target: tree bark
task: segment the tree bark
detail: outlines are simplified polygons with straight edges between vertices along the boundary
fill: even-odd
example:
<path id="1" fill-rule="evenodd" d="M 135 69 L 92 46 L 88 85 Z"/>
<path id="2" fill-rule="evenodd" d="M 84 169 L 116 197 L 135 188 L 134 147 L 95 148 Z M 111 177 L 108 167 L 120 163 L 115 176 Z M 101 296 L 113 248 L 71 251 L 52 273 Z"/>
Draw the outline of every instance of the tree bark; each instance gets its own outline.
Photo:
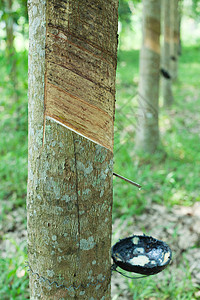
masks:
<path id="1" fill-rule="evenodd" d="M 118 1 L 114 0 L 106 1 L 54 0 L 29 0 L 30 43 L 29 50 L 29 145 L 27 206 L 28 230 L 28 253 L 30 269 L 30 289 L 31 299 L 110 299 L 110 262 L 112 207 L 113 147 L 113 132 L 115 93 L 115 78 L 117 59 L 117 31 L 118 17 L 117 13 Z M 57 287 L 54 281 L 63 286 Z"/>
<path id="2" fill-rule="evenodd" d="M 139 96 L 138 94 L 139 111 L 138 126 L 136 136 L 136 146 L 137 150 L 141 150 L 144 152 L 153 153 L 157 148 L 159 144 L 158 108 L 159 84 L 160 60 L 160 0 L 151 0 L 147 1 L 143 0 L 143 41 L 141 50 L 140 55 L 140 61 Z"/>
<path id="3" fill-rule="evenodd" d="M 163 102 L 164 106 L 168 107 L 171 106 L 174 101 L 174 99 L 172 91 L 172 75 L 170 67 L 170 47 L 172 35 L 171 36 L 170 12 L 170 7 L 172 3 L 172 1 L 170 1 L 162 0 L 162 14 L 163 24 L 162 28 L 163 36 L 162 57 L 162 68 L 168 73 L 169 77 L 169 78 L 163 76 L 162 79 L 162 88 Z"/>
<path id="4" fill-rule="evenodd" d="M 171 11 L 170 15 L 171 31 L 172 38 L 171 36 L 170 55 L 170 70 L 172 78 L 173 82 L 174 81 L 177 79 L 178 73 L 178 61 L 179 41 L 179 35 L 180 37 L 179 31 L 180 21 L 179 4 L 179 0 L 175 0 L 171 1 Z"/>

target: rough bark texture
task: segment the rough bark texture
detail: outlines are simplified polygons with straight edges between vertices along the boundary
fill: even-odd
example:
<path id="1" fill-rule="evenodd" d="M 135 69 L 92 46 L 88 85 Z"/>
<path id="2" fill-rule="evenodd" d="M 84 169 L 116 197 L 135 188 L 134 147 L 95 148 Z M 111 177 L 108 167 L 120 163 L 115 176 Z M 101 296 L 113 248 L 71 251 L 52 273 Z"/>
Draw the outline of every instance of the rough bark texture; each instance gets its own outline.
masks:
<path id="1" fill-rule="evenodd" d="M 171 11 L 170 15 L 171 31 L 172 38 L 171 36 L 170 53 L 170 70 L 172 78 L 173 81 L 177 79 L 178 65 L 178 61 L 179 41 L 179 25 L 180 21 L 179 6 L 179 0 L 174 0 L 172 1 L 171 2 Z"/>
<path id="2" fill-rule="evenodd" d="M 151 0 L 147 1 L 143 0 L 143 42 L 140 54 L 140 68 L 139 91 L 138 99 L 139 105 L 139 109 L 138 128 L 136 136 L 136 148 L 143 151 L 152 153 L 156 150 L 159 143 L 158 111 L 159 80 L 160 56 L 160 0 Z"/>
<path id="3" fill-rule="evenodd" d="M 164 106 L 168 107 L 171 106 L 174 101 L 173 95 L 172 92 L 172 76 L 170 66 L 170 60 L 171 62 L 170 55 L 170 48 L 172 35 L 171 34 L 170 13 L 170 9 L 172 2 L 173 1 L 170 1 L 162 0 L 162 15 L 163 23 L 162 30 L 163 36 L 162 57 L 162 67 L 170 76 L 170 78 L 168 78 L 162 77 L 162 90 L 163 100 Z"/>
<path id="4" fill-rule="evenodd" d="M 113 159 L 112 146 L 115 92 L 115 81 L 117 42 L 117 1 L 63 1 L 29 0 L 30 37 L 29 60 L 29 155 L 27 205 L 28 221 L 28 241 L 29 263 L 32 270 L 30 274 L 30 285 L 31 299 L 110 299 L 110 263 L 112 200 L 112 187 Z M 94 121 L 88 112 L 89 108 L 107 118 L 105 123 L 101 122 L 101 133 L 96 139 L 95 132 L 92 128 Z M 49 280 L 72 288 L 68 290 L 63 287 L 57 288 L 55 283 L 50 285 L 47 280 L 43 281 L 41 276 Z M 70 119 L 70 114 L 75 111 L 74 117 Z M 108 133 L 112 140 L 108 142 Z M 99 124 L 94 124 L 95 131 Z M 37 272 L 40 278 L 32 273 Z M 80 284 L 84 285 L 76 289 Z"/>

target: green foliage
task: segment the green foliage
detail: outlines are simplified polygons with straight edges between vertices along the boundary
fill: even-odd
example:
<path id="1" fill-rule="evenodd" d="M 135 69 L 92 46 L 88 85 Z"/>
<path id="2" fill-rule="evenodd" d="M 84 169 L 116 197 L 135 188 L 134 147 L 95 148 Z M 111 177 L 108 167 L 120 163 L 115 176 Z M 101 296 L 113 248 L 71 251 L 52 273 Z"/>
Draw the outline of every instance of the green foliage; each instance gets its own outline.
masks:
<path id="1" fill-rule="evenodd" d="M 194 16 L 198 19 L 200 18 L 200 1 L 198 0 L 192 0 L 192 11 Z"/>
<path id="2" fill-rule="evenodd" d="M 123 23 L 130 24 L 131 20 L 130 21 L 131 17 L 131 10 L 129 4 L 130 1 L 126 0 L 120 0 L 119 3 L 119 7 L 118 11 L 119 15 L 119 21 Z"/>
<path id="3" fill-rule="evenodd" d="M 18 96 L 18 102 L 12 96 L 14 92 L 12 86 L 12 84 L 9 80 L 9 76 L 6 75 L 9 73 L 9 64 L 4 64 L 2 71 L 0 74 L 0 86 L 2 86 L 0 104 L 0 182 L 3 187 L 0 191 L 0 198 L 4 200 L 10 199 L 15 207 L 25 203 L 27 172 L 27 52 L 16 54 L 17 58 L 17 75 L 19 79 Z M 0 62 L 3 62 L 4 56 L 3 51 L 0 55 Z"/>
<path id="4" fill-rule="evenodd" d="M 23 26 L 21 27 L 17 27 L 17 31 L 21 31 L 23 34 L 25 33 L 24 28 L 24 26 L 26 26 L 28 22 L 28 15 L 27 4 L 27 0 L 12 0 L 12 6 L 10 11 L 9 12 L 7 8 L 8 6 L 8 2 L 6 3 L 7 0 L 0 0 L 0 11 L 1 21 L 6 21 L 11 17 L 15 25 L 19 26 Z"/>
<path id="5" fill-rule="evenodd" d="M 10 70 L 10 65 L 5 63 L 5 54 L 2 50 L 0 53 L 0 63 L 2 67 L 0 75 L 1 96 L 0 101 L 0 187 L 1 210 L 0 219 L 0 232 L 14 231 L 15 225 L 11 225 L 11 214 L 16 208 L 21 206 L 25 208 L 26 196 L 27 168 L 27 84 L 27 51 L 15 54 L 16 58 L 16 71 L 18 79 L 18 90 L 14 91 L 13 85 L 9 78 Z M 28 299 L 27 288 L 28 290 L 28 280 L 27 276 L 24 272 L 24 264 L 26 249 L 26 243 L 17 244 L 14 240 L 8 240 L 8 236 L 2 236 L 2 244 L 9 242 L 14 249 L 11 257 L 7 252 L 1 252 L 0 267 L 1 272 L 0 279 L 0 291 L 1 299 L 5 300 L 9 299 Z M 14 95 L 16 91 L 18 95 L 18 99 L 16 102 Z M 22 221 L 26 224 L 26 218 Z"/>

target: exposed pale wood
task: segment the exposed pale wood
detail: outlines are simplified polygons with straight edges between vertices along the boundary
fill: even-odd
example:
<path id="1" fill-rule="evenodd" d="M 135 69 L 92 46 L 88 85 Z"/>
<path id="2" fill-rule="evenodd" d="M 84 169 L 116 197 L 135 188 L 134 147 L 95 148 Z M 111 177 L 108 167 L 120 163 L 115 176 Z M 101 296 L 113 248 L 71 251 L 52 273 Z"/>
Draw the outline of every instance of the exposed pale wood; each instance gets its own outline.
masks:
<path id="1" fill-rule="evenodd" d="M 59 87 L 49 83 L 47 85 L 47 95 L 46 116 L 49 116 L 57 120 L 62 123 L 68 127 L 103 146 L 107 148 L 112 151 L 113 147 L 113 118 L 110 116 L 103 110 L 79 98 L 73 94 L 66 91 Z"/>
<path id="2" fill-rule="evenodd" d="M 56 119 L 70 128 L 111 150 L 113 149 L 113 122 L 115 94 L 114 82 L 110 79 L 115 76 L 116 65 L 116 61 L 113 56 L 113 50 L 116 51 L 116 45 L 111 45 L 112 39 L 117 37 L 111 22 L 112 20 L 116 23 L 111 14 L 109 22 L 105 17 L 105 10 L 108 9 L 111 13 L 116 12 L 115 8 L 110 6 L 113 1 L 93 3 L 84 2 L 84 8 L 82 2 L 70 1 L 63 1 L 62 4 L 56 4 L 56 12 L 60 14 L 57 22 L 52 11 L 53 2 L 47 6 L 49 14 L 48 18 L 46 54 L 47 58 L 47 91 L 46 110 L 45 114 Z M 60 17 L 66 8 L 70 11 L 67 17 Z M 101 35 L 104 30 L 104 39 Z M 88 19 L 88 12 L 90 12 L 90 18 Z"/>

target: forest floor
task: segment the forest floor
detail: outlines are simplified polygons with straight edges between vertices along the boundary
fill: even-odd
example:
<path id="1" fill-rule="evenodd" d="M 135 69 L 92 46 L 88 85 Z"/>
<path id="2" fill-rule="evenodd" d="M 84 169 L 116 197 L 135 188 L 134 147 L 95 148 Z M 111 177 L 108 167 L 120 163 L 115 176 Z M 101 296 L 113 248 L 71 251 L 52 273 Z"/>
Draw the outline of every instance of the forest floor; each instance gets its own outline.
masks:
<path id="1" fill-rule="evenodd" d="M 172 250 L 172 263 L 162 273 L 142 279 L 134 280 L 126 279 L 119 274 L 115 274 L 112 279 L 112 299 L 133 299 L 134 289 L 127 289 L 128 283 L 132 282 L 133 287 L 136 282 L 140 281 L 141 289 L 146 285 L 148 285 L 151 280 L 160 282 L 161 293 L 163 289 L 169 290 L 169 283 L 166 279 L 166 276 L 170 278 L 171 282 L 177 290 L 180 288 L 181 295 L 180 299 L 190 299 L 188 298 L 184 298 L 184 292 L 186 293 L 188 288 L 194 291 L 191 299 L 200 299 L 200 292 L 197 290 L 200 285 L 200 253 L 199 249 L 200 245 L 200 202 L 196 202 L 192 207 L 176 206 L 169 210 L 165 207 L 154 203 L 150 208 L 146 209 L 142 215 L 130 217 L 123 222 L 119 219 L 116 219 L 113 225 L 113 241 L 115 242 L 121 238 L 135 234 L 147 234 L 164 241 L 169 245 Z M 145 298 L 145 295 L 135 299 L 177 299 L 163 292 L 163 298 L 158 296 L 149 298 Z M 179 282 L 182 282 L 182 287 L 179 286 Z"/>
<path id="2" fill-rule="evenodd" d="M 149 208 L 145 210 L 142 215 L 130 217 L 123 221 L 120 219 L 115 219 L 113 226 L 113 244 L 120 239 L 135 234 L 147 234 L 164 241 L 170 245 L 173 254 L 172 263 L 162 273 L 146 278 L 135 280 L 126 279 L 116 272 L 112 277 L 112 299 L 169 299 L 173 299 L 173 290 L 170 298 L 168 279 L 173 285 L 172 289 L 176 288 L 182 296 L 189 289 L 192 295 L 191 299 L 200 299 L 200 292 L 197 290 L 200 285 L 200 253 L 199 249 L 200 245 L 200 202 L 196 202 L 192 207 L 178 206 L 174 206 L 171 210 L 161 205 L 154 204 Z M 25 221 L 26 217 L 26 209 L 19 207 L 7 215 L 0 227 L 0 236 L 4 236 L 4 239 L 0 241 L 0 251 L 2 254 L 2 258 L 16 258 L 18 263 L 18 267 L 16 271 L 16 275 L 19 279 L 27 281 L 24 266 L 19 262 L 24 263 L 24 257 L 23 248 L 25 251 L 27 235 Z M 140 296 L 133 298 L 135 284 L 137 284 L 137 293 L 144 292 L 144 287 L 148 286 L 148 294 L 155 294 L 149 290 L 149 288 L 155 289 L 155 284 L 160 289 L 160 293 L 156 296 L 150 297 L 140 294 Z M 159 294 L 164 296 L 163 288 L 168 291 L 166 297 L 160 298 Z M 190 299 L 182 297 L 181 299 Z"/>

